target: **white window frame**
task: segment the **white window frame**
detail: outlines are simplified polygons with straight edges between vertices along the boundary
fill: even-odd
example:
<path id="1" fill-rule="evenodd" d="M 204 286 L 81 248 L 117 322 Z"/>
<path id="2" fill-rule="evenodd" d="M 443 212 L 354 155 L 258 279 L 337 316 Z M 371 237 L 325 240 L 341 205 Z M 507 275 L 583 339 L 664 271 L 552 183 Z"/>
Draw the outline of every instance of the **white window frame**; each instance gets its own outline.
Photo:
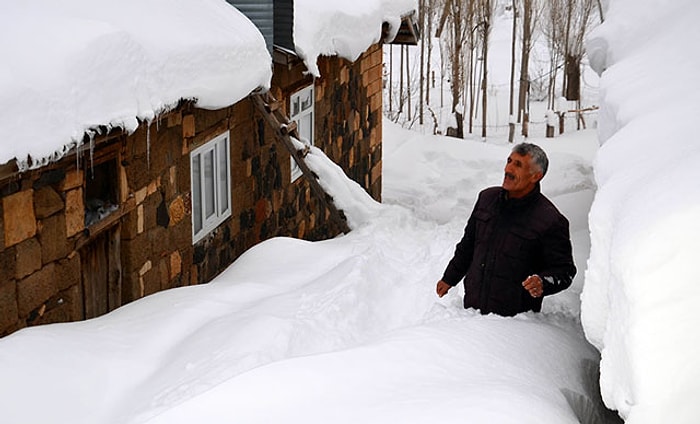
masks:
<path id="1" fill-rule="evenodd" d="M 203 145 L 193 149 L 190 153 L 191 196 L 192 204 L 192 234 L 193 244 L 199 242 L 230 216 L 232 207 L 231 198 L 231 173 L 230 150 L 230 136 L 228 131 L 217 136 Z M 205 164 L 208 159 L 211 163 L 212 171 L 211 177 L 207 178 Z"/>
<path id="2" fill-rule="evenodd" d="M 315 107 L 315 98 L 314 83 L 290 95 L 290 120 L 296 123 L 301 142 L 309 146 L 314 145 Z M 301 176 L 302 172 L 295 160 L 291 157 L 291 181 L 293 182 Z M 308 128 L 302 124 L 306 119 L 310 120 Z M 310 100 L 310 105 L 304 107 L 303 100 Z"/>

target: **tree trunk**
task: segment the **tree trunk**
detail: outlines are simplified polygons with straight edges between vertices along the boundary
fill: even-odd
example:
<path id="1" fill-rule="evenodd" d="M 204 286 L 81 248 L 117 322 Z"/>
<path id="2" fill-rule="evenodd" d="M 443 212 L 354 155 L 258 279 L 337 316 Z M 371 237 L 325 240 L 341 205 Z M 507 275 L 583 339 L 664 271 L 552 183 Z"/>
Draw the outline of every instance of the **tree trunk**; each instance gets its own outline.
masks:
<path id="1" fill-rule="evenodd" d="M 408 120 L 411 121 L 412 115 L 411 96 L 412 98 L 411 89 L 411 83 L 409 59 L 410 57 L 408 50 L 408 45 L 402 47 L 404 47 L 406 51 L 406 74 L 407 96 L 407 105 L 408 113 L 407 111 Z"/>
<path id="2" fill-rule="evenodd" d="M 482 137 L 486 138 L 487 134 L 486 124 L 487 126 L 487 113 L 488 67 L 488 46 L 490 27 L 490 23 L 485 20 L 484 26 L 483 49 L 483 69 L 482 92 Z M 490 7 L 490 1 L 486 0 L 486 4 Z"/>
<path id="3" fill-rule="evenodd" d="M 399 101 L 399 114 L 403 114 L 404 104 L 404 72 L 404 50 L 403 46 L 400 46 L 400 78 Z"/>
<path id="4" fill-rule="evenodd" d="M 529 88 L 529 59 L 531 47 L 531 39 L 532 29 L 531 25 L 532 15 L 532 0 L 523 0 L 523 14 L 522 25 L 523 31 L 522 38 L 519 85 L 518 111 L 517 122 L 520 123 L 523 115 L 526 111 L 526 105 Z"/>
<path id="5" fill-rule="evenodd" d="M 423 98 L 425 87 L 425 73 L 424 75 L 425 52 L 425 0 L 420 1 L 419 11 L 420 17 L 419 17 L 421 33 L 420 65 L 419 96 L 419 123 L 422 127 L 424 123 L 423 114 L 424 112 L 423 105 L 424 107 Z"/>
<path id="6" fill-rule="evenodd" d="M 516 0 L 512 0 L 513 18 L 512 30 L 511 51 L 510 83 L 509 88 L 509 134 L 508 141 L 513 144 L 515 129 L 515 123 L 513 118 L 514 112 L 514 87 L 516 47 L 517 25 L 517 7 Z"/>

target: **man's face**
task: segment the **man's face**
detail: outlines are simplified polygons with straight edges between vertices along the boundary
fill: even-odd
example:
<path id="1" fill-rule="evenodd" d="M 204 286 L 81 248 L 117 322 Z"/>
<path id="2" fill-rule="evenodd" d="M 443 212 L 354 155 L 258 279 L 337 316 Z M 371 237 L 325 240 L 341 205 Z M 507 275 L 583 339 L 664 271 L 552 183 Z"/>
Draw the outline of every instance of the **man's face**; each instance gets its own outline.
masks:
<path id="1" fill-rule="evenodd" d="M 532 164 L 531 155 L 522 155 L 512 152 L 508 158 L 504 171 L 504 178 L 502 186 L 508 193 L 510 198 L 522 198 L 533 190 L 537 182 L 542 178 L 542 172 L 538 171 L 536 167 Z"/>

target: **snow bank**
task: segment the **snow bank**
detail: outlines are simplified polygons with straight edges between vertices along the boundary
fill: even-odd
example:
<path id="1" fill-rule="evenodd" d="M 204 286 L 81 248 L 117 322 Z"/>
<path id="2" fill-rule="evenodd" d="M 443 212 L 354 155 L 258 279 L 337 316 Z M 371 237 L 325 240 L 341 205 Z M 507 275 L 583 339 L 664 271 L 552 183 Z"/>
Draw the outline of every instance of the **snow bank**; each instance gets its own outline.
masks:
<path id="1" fill-rule="evenodd" d="M 368 47 L 381 39 L 382 25 L 385 21 L 389 24 L 394 36 L 400 25 L 401 17 L 418 9 L 416 0 L 295 0 L 294 41 L 297 53 L 304 59 L 308 71 L 315 76 L 321 76 L 316 63 L 318 57 L 322 55 L 331 56 L 337 55 L 352 61 L 356 60 Z"/>
<path id="2" fill-rule="evenodd" d="M 700 302 L 700 288 L 696 266 L 700 244 L 700 167 L 700 146 L 697 142 L 697 117 L 700 113 L 700 84 L 696 76 L 700 66 L 699 29 L 700 4 L 693 0 L 662 2 L 654 0 L 612 0 L 606 14 L 606 21 L 589 37 L 588 52 L 593 66 L 602 74 L 600 91 L 601 103 L 599 135 L 603 144 L 595 163 L 595 175 L 599 189 L 590 212 L 591 252 L 582 299 L 582 320 L 588 339 L 601 350 L 601 390 L 607 406 L 618 410 L 628 423 L 696 422 L 700 414 L 700 364 L 700 336 L 697 330 L 697 309 Z"/>
<path id="3" fill-rule="evenodd" d="M 491 177 L 498 183 L 510 145 L 493 146 L 480 142 L 417 135 L 393 126 L 385 127 L 384 176 L 393 188 L 406 176 L 416 198 L 426 199 L 435 191 L 454 194 L 432 199 L 436 210 L 452 211 L 453 220 L 443 226 L 444 213 L 432 220 L 424 202 L 412 201 L 403 206 L 386 191 L 387 206 L 373 202 L 360 186 L 339 174 L 337 167 L 314 148 L 306 158 L 355 226 L 350 234 L 317 243 L 278 237 L 252 247 L 211 283 L 161 291 L 88 321 L 29 327 L 0 339 L 0 394 L 3 423 L 143 424 L 218 423 L 462 423 L 466 421 L 504 424 L 604 422 L 593 418 L 605 412 L 596 407 L 598 352 L 586 342 L 571 314 L 551 313 L 553 307 L 579 298 L 573 287 L 544 301 L 548 312 L 522 314 L 514 318 L 487 316 L 462 308 L 461 289 L 455 289 L 442 298 L 435 296 L 435 284 L 452 254 L 468 212 L 455 207 L 451 197 L 472 200 Z M 581 145 L 596 146 L 592 130 L 586 140 L 566 135 L 546 144 L 552 163 L 547 177 L 553 184 L 546 190 L 570 192 L 590 179 L 590 173 L 566 176 L 567 169 L 579 169 Z M 565 210 L 588 211 L 589 195 L 575 199 L 571 193 L 553 198 Z M 586 226 L 585 214 L 568 214 L 573 230 Z M 467 172 L 486 177 L 454 184 L 456 177 Z"/>
<path id="4" fill-rule="evenodd" d="M 154 0 L 146 2 L 135 0 L 112 1 L 98 0 L 38 0 L 30 2 L 9 1 L 0 3 L 0 112 L 0 130 L 3 134 L 0 164 L 17 158 L 21 167 L 29 166 L 27 158 L 31 157 L 34 166 L 59 157 L 81 141 L 86 130 L 101 125 L 134 131 L 140 120 L 151 120 L 159 113 L 177 104 L 180 99 L 196 99 L 199 107 L 218 108 L 233 104 L 260 86 L 267 87 L 271 78 L 271 61 L 262 36 L 252 23 L 233 7 L 220 0 Z"/>

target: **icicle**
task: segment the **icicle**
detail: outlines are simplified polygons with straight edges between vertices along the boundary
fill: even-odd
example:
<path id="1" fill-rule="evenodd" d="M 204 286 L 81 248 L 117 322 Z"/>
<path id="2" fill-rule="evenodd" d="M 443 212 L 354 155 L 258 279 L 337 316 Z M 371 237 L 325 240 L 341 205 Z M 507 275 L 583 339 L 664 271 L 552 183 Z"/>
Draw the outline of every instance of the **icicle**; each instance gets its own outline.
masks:
<path id="1" fill-rule="evenodd" d="M 95 133 L 93 132 L 89 132 L 89 144 L 90 162 L 91 178 L 94 179 L 94 149 L 95 145 L 94 140 Z"/>
<path id="2" fill-rule="evenodd" d="M 150 147 L 151 139 L 150 141 L 151 126 L 152 120 L 148 120 L 147 123 L 147 135 L 146 139 L 147 143 L 147 164 L 149 170 L 150 168 Z"/>

